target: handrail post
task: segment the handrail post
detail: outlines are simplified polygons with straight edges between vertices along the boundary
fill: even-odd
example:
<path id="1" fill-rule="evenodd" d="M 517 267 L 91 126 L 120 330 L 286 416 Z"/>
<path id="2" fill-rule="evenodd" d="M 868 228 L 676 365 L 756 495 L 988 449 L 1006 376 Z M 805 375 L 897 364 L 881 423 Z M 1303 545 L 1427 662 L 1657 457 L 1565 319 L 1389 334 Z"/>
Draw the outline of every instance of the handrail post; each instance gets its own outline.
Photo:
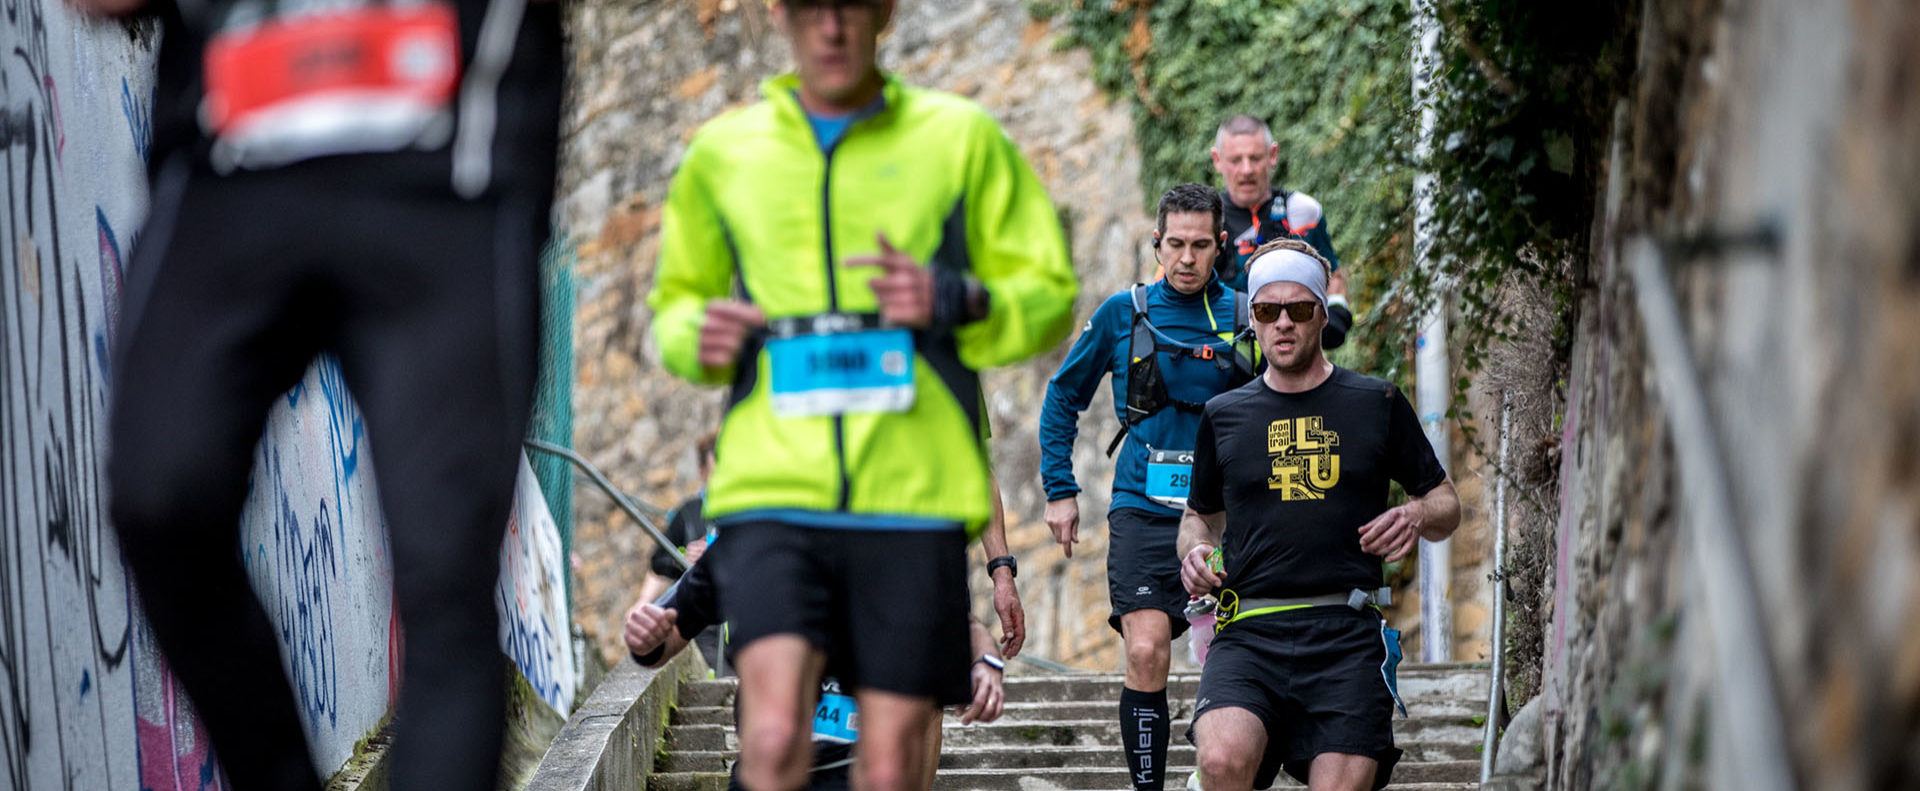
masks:
<path id="1" fill-rule="evenodd" d="M 1659 393 L 1666 404 L 1666 417 L 1680 479 L 1676 494 L 1683 512 L 1682 523 L 1700 585 L 1703 612 L 1700 621 L 1708 631 L 1715 679 L 1721 687 L 1710 695 L 1717 728 L 1732 752 L 1730 765 L 1742 767 L 1742 784 L 1753 791 L 1787 791 L 1798 784 L 1784 732 L 1771 652 L 1750 559 L 1738 522 L 1718 434 L 1691 352 L 1679 305 L 1667 277 L 1663 250 L 1653 239 L 1642 235 L 1630 240 L 1624 251 Z"/>
<path id="2" fill-rule="evenodd" d="M 566 459 L 582 472 L 645 530 L 670 556 L 684 571 L 692 565 L 655 524 L 641 513 L 639 508 L 592 464 L 570 449 L 537 439 L 526 439 L 526 447 Z"/>
<path id="3" fill-rule="evenodd" d="M 1496 471 L 1494 512 L 1493 516 L 1494 552 L 1491 617 L 1492 642 L 1489 699 L 1482 755 L 1480 782 L 1483 786 L 1489 781 L 1496 759 L 1499 729 L 1503 726 L 1504 696 L 1504 608 L 1508 587 L 1504 563 L 1510 436 L 1511 401 L 1509 393 L 1503 392 L 1500 431 L 1499 467 Z"/>

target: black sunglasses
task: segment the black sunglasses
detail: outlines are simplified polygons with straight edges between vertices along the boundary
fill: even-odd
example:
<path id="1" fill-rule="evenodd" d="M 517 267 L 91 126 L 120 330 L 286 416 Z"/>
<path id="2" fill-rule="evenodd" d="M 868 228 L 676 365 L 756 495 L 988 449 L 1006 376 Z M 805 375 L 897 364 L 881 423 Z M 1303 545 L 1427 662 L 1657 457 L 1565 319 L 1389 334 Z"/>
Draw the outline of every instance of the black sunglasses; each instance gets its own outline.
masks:
<path id="1" fill-rule="evenodd" d="M 1294 323 L 1303 323 L 1312 319 L 1319 305 L 1318 301 L 1298 301 L 1289 303 L 1256 302 L 1251 304 L 1251 312 L 1254 319 L 1261 323 L 1273 323 L 1277 321 L 1284 310 Z"/>

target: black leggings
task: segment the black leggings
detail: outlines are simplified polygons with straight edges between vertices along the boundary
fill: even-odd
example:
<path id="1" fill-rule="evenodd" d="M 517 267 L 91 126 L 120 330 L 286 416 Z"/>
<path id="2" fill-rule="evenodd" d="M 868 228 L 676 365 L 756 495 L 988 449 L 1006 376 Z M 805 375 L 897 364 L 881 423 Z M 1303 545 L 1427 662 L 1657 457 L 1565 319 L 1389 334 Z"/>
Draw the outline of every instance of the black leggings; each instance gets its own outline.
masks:
<path id="1" fill-rule="evenodd" d="M 112 518 L 158 644 L 192 700 L 235 789 L 320 789 L 270 622 L 242 567 L 238 534 L 256 444 L 274 399 L 297 382 L 317 355 L 335 353 L 365 419 L 390 540 L 396 601 L 406 645 L 389 780 L 393 789 L 494 789 L 504 717 L 504 691 L 493 592 L 534 380 L 538 315 L 537 253 L 547 233 L 547 192 L 467 202 L 446 194 L 382 192 L 332 172 L 324 160 L 281 170 L 220 178 L 173 164 L 156 180 L 153 215 L 132 264 L 112 398 Z"/>

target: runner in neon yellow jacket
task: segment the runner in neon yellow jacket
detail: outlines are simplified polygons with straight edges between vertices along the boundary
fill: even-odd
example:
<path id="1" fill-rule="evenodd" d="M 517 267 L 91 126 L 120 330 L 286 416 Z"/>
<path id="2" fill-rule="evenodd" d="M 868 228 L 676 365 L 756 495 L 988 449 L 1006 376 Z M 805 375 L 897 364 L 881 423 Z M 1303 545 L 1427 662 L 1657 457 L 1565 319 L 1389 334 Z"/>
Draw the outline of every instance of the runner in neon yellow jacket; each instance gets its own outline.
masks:
<path id="1" fill-rule="evenodd" d="M 1076 285 L 1056 211 L 1030 168 L 990 115 L 964 99 L 885 79 L 880 100 L 854 119 L 837 142 L 823 145 L 796 96 L 799 80 L 790 74 L 764 83 L 765 101 L 718 118 L 700 131 L 688 148 L 664 206 L 662 250 L 649 306 L 656 312 L 652 328 L 666 368 L 691 382 L 734 386 L 733 400 L 720 436 L 717 467 L 708 489 L 708 514 L 724 524 L 730 517 L 792 511 L 930 519 L 978 529 L 989 517 L 989 486 L 977 369 L 1017 362 L 1054 346 L 1070 331 Z M 771 321 L 834 312 L 874 314 L 879 308 L 870 270 L 846 262 L 875 253 L 881 236 L 901 253 L 935 270 L 934 312 L 945 293 L 971 286 L 986 308 L 976 320 L 962 313 L 915 333 L 915 397 L 908 411 L 801 417 L 778 417 L 772 407 L 770 359 L 757 339 L 747 342 L 742 366 L 704 366 L 699 359 L 701 329 L 710 301 L 733 297 L 752 303 Z"/>

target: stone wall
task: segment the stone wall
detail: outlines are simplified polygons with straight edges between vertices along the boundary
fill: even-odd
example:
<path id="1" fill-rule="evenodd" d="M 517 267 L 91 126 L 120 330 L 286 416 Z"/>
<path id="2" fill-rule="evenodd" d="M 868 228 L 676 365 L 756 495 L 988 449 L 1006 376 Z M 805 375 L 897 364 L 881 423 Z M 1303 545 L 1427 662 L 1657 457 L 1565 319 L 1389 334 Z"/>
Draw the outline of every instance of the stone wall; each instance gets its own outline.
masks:
<path id="1" fill-rule="evenodd" d="M 745 0 L 613 2 L 579 3 L 574 10 L 574 80 L 565 130 L 561 223 L 580 244 L 576 442 L 620 487 L 667 505 L 698 488 L 690 445 L 720 416 L 721 392 L 690 387 L 667 375 L 647 342 L 648 312 L 643 302 L 657 254 L 658 209 L 674 166 L 693 130 L 720 111 L 758 99 L 758 81 L 788 67 L 788 55 L 762 4 Z M 1057 30 L 1030 19 L 1019 0 L 940 2 L 907 1 L 882 47 L 882 63 L 911 82 L 969 96 L 999 119 L 1041 176 L 1070 226 L 1075 266 L 1084 284 L 1077 312 L 1085 316 L 1101 298 L 1151 273 L 1151 252 L 1142 244 L 1152 227 L 1138 185 L 1139 160 L 1125 107 L 1093 89 L 1085 53 L 1056 51 Z M 1105 628 L 1103 495 L 1083 497 L 1087 538 L 1070 562 L 1059 556 L 1042 523 L 1034 421 L 1046 380 L 1065 353 L 1065 345 L 1048 356 L 986 376 L 995 463 L 1004 488 L 1031 632 L 1049 636 L 1027 649 L 1037 655 L 1090 667 L 1111 667 L 1118 661 L 1117 643 L 1097 637 Z M 651 541 L 596 493 L 579 498 L 576 545 L 581 559 L 580 612 L 609 658 L 618 655 L 618 618 L 637 591 Z M 1102 397 L 1085 421 L 1076 466 L 1092 494 L 1111 473 L 1100 451 L 1116 427 L 1109 400 Z M 982 573 L 974 582 L 978 600 L 990 589 Z"/>
<path id="2" fill-rule="evenodd" d="M 1629 235 L 1644 233 L 1694 248 L 1666 262 L 1685 314 L 1688 350 L 1698 364 L 1746 558 L 1759 585 L 1748 599 L 1759 614 L 1786 744 L 1756 746 L 1787 757 L 1797 775 L 1786 783 L 1811 788 L 1909 787 L 1920 781 L 1911 746 L 1920 735 L 1920 641 L 1910 627 L 1920 609 L 1920 543 L 1920 313 L 1920 105 L 1913 90 L 1920 14 L 1911 4 L 1757 0 L 1644 8 L 1638 81 L 1621 111 L 1592 270 L 1585 274 L 1565 420 L 1562 503 L 1544 665 L 1549 787 L 1742 786 L 1745 767 L 1733 763 L 1729 729 L 1709 704 L 1730 687 L 1714 670 L 1702 593 L 1729 580 L 1704 578 L 1684 506 L 1694 494 L 1676 479 L 1673 426 L 1648 367 L 1648 343 L 1622 257 Z"/>

